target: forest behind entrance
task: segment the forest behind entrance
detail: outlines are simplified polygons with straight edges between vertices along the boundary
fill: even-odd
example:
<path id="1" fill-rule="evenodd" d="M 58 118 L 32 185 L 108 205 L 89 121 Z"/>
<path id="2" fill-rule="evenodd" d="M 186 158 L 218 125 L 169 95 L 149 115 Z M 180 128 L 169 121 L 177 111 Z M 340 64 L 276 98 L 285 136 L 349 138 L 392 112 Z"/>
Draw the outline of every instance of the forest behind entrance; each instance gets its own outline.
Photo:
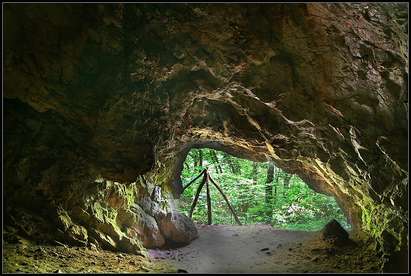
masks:
<path id="1" fill-rule="evenodd" d="M 209 174 L 218 184 L 226 196 L 242 224 L 270 224 L 274 227 L 279 229 L 313 231 L 319 230 L 332 219 L 337 220 L 345 229 L 350 230 L 351 226 L 334 198 L 314 191 L 297 175 L 287 173 L 279 168 L 272 162 L 256 162 L 235 157 L 223 152 L 207 148 L 191 149 L 186 158 L 181 176 L 184 187 L 206 168 Z M 211 207 L 213 224 L 236 224 L 236 220 L 220 192 L 210 184 Z M 179 203 L 180 210 L 188 215 L 201 181 L 201 176 L 198 180 L 186 188 L 180 198 Z M 206 189 L 202 188 L 197 203 L 191 218 L 197 223 L 207 224 L 207 210 Z"/>

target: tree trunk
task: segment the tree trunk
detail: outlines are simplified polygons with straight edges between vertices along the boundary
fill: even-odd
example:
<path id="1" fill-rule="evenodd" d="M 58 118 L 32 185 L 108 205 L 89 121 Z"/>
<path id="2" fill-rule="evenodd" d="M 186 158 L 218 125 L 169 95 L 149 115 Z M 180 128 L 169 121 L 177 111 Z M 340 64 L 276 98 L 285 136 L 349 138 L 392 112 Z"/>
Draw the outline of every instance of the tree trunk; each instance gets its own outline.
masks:
<path id="1" fill-rule="evenodd" d="M 224 160 L 227 161 L 228 166 L 229 164 L 230 169 L 233 174 L 236 174 L 236 169 L 234 165 L 233 160 L 232 161 L 231 156 L 227 155 L 229 154 L 224 153 Z"/>
<path id="2" fill-rule="evenodd" d="M 192 218 L 192 215 L 196 206 L 201 190 L 203 187 L 206 181 L 207 177 L 207 173 L 206 171 L 203 175 L 203 177 L 202 181 L 199 186 L 196 192 L 195 197 L 190 210 L 189 217 Z"/>
<path id="3" fill-rule="evenodd" d="M 203 162 L 203 153 L 201 149 L 198 149 L 198 161 L 199 159 L 198 163 L 199 161 L 198 165 L 200 168 L 200 170 L 202 170 Z"/>
<path id="4" fill-rule="evenodd" d="M 239 175 L 241 174 L 241 166 L 238 161 L 239 160 L 235 160 L 234 164 L 235 164 L 236 173 Z"/>
<path id="5" fill-rule="evenodd" d="M 212 223 L 212 213 L 211 200 L 211 196 L 209 186 L 209 179 L 208 172 L 206 172 L 207 176 L 205 182 L 206 182 L 206 186 L 207 202 L 207 209 L 208 221 L 208 225 L 211 225 Z"/>
<path id="6" fill-rule="evenodd" d="M 252 167 L 252 173 L 253 185 L 256 185 L 257 183 L 257 177 L 258 171 L 257 162 L 253 162 Z"/>
<path id="7" fill-rule="evenodd" d="M 274 181 L 273 185 L 274 187 L 274 191 L 273 198 L 275 202 L 277 195 L 277 191 L 279 176 L 279 172 L 278 168 L 274 167 L 273 174 Z"/>
<path id="8" fill-rule="evenodd" d="M 291 177 L 294 175 L 286 173 L 284 177 L 283 190 L 283 196 L 285 196 L 285 192 L 289 187 L 290 189 L 290 183 Z"/>
<path id="9" fill-rule="evenodd" d="M 285 176 L 284 180 L 284 184 L 283 184 L 285 189 L 288 189 L 290 186 L 290 181 L 292 177 L 292 174 L 288 174 L 288 172 Z"/>
<path id="10" fill-rule="evenodd" d="M 193 152 L 195 153 L 191 156 L 193 160 L 194 171 L 195 171 L 198 165 L 198 156 L 197 152 Z"/>
<path id="11" fill-rule="evenodd" d="M 265 200 L 266 218 L 266 222 L 271 224 L 273 211 L 272 207 L 273 189 L 273 184 L 272 184 L 274 176 L 274 164 L 272 161 L 268 163 L 267 176 L 265 188 Z"/>
<path id="12" fill-rule="evenodd" d="M 233 159 L 232 157 L 231 162 L 233 164 L 234 170 L 236 174 L 241 174 L 241 167 L 238 161 L 238 159 Z"/>
<path id="13" fill-rule="evenodd" d="M 216 168 L 216 172 L 218 173 L 222 173 L 223 172 L 218 159 L 216 152 L 214 150 L 210 150 L 210 153 Z"/>

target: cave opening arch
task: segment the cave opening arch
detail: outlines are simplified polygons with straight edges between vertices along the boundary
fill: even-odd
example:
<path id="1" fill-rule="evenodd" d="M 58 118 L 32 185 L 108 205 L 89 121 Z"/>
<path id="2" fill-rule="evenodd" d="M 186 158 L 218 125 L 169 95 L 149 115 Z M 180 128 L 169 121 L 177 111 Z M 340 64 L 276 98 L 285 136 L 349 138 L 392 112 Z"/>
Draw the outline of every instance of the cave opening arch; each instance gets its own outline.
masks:
<path id="1" fill-rule="evenodd" d="M 61 190 L 73 191 L 75 195 L 81 194 L 84 186 L 73 175 L 78 172 L 85 175 L 94 170 L 107 177 L 129 182 L 152 169 L 152 147 L 179 153 L 171 144 L 195 128 L 209 128 L 221 133 L 228 132 L 231 138 L 243 137 L 247 141 L 265 135 L 256 145 L 274 158 L 278 165 L 298 174 L 314 187 L 335 194 L 354 225 L 362 229 L 379 244 L 377 249 L 387 255 L 398 252 L 408 260 L 408 142 L 408 102 L 407 98 L 408 58 L 406 54 L 407 36 L 388 5 L 322 5 L 314 3 L 287 7 L 281 5 L 261 6 L 256 8 L 237 6 L 229 9 L 223 8 L 203 7 L 211 16 L 205 16 L 201 9 L 186 7 L 196 15 L 191 18 L 172 12 L 165 28 L 143 28 L 134 19 L 157 26 L 160 19 L 148 9 L 141 13 L 138 7 L 127 9 L 122 5 L 95 8 L 87 6 L 86 12 L 96 15 L 91 20 L 83 21 L 83 6 L 51 8 L 47 5 L 35 10 L 30 7 L 7 8 L 5 23 L 8 37 L 5 41 L 6 70 L 8 78 L 3 95 L 9 100 L 15 99 L 33 108 L 32 112 L 6 107 L 5 172 L 7 200 L 20 208 L 20 202 L 44 202 L 44 195 L 33 192 L 42 191 L 50 198 L 58 198 L 75 214 L 78 206 L 88 205 L 77 196 L 63 198 Z M 178 194 L 178 183 L 169 173 L 175 174 L 175 155 L 165 167 L 153 185 L 169 186 Z M 178 29 L 185 30 L 184 35 L 169 36 Z M 276 158 L 267 147 L 274 147 Z M 61 56 L 55 58 L 56 46 Z M 199 32 L 199 26 L 210 31 Z M 63 16 L 50 16 L 57 11 Z M 239 131 L 241 137 L 229 132 Z M 200 44 L 185 43 L 201 40 Z M 133 43 L 142 39 L 145 43 Z"/>
<path id="2" fill-rule="evenodd" d="M 272 162 L 274 166 L 285 172 L 298 177 L 312 190 L 316 193 L 330 197 L 335 200 L 338 206 L 342 211 L 347 222 L 347 224 L 344 223 L 346 228 L 354 234 L 358 234 L 359 229 L 358 218 L 353 218 L 353 210 L 346 207 L 350 206 L 340 198 L 325 187 L 320 185 L 313 185 L 309 178 L 303 173 L 298 174 L 298 171 L 289 171 L 288 167 L 284 167 L 278 166 L 278 163 L 273 160 L 267 152 L 256 152 L 250 149 L 230 145 L 226 145 L 218 141 L 210 140 L 205 141 L 189 143 L 183 146 L 176 156 L 174 163 L 171 186 L 174 198 L 177 202 L 181 198 L 183 191 L 182 173 L 184 168 L 184 163 L 190 151 L 194 149 L 210 149 L 226 153 L 232 157 L 238 158 L 259 163 Z M 173 205 L 177 208 L 178 203 Z"/>

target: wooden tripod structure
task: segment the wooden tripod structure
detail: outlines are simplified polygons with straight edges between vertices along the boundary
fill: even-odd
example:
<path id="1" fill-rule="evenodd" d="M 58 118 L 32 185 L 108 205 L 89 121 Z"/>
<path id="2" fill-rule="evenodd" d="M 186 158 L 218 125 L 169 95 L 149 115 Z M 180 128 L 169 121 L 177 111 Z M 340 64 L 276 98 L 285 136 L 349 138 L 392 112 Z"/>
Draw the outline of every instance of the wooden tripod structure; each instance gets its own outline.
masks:
<path id="1" fill-rule="evenodd" d="M 214 181 L 208 172 L 207 168 L 206 168 L 197 176 L 192 180 L 183 188 L 182 192 L 198 179 L 200 176 L 204 176 L 203 177 L 199 186 L 196 192 L 194 200 L 190 210 L 189 217 L 191 218 L 196 205 L 197 204 L 200 193 L 204 185 L 206 185 L 207 197 L 207 201 L 208 221 L 208 225 L 212 225 L 212 216 L 211 199 L 209 186 L 209 182 L 211 182 L 217 189 L 221 194 L 226 202 L 236 221 L 239 225 L 242 225 L 230 203 L 227 197 L 224 193 L 220 186 Z"/>

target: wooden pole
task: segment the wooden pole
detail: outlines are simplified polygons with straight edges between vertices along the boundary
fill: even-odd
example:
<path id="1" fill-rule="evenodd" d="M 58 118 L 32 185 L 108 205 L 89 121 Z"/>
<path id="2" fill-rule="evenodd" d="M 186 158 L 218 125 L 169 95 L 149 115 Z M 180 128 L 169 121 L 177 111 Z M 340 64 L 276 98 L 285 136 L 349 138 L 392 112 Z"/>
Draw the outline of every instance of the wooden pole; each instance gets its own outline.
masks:
<path id="1" fill-rule="evenodd" d="M 208 172 L 205 172 L 206 176 L 206 181 L 205 179 L 206 184 L 207 196 L 207 202 L 208 220 L 208 225 L 211 225 L 212 223 L 212 216 L 211 199 L 209 185 L 209 176 Z"/>
<path id="2" fill-rule="evenodd" d="M 236 221 L 239 225 L 242 225 L 235 212 L 228 200 L 228 199 L 225 195 L 222 190 L 219 186 L 211 177 L 210 175 L 209 178 L 211 181 L 219 191 L 225 200 L 229 208 L 234 216 L 234 217 Z"/>
<path id="3" fill-rule="evenodd" d="M 199 175 L 192 180 L 183 188 L 182 192 L 184 192 L 185 189 L 189 187 L 193 182 L 194 184 L 194 181 L 198 179 L 205 171 L 204 169 Z"/>
<path id="4" fill-rule="evenodd" d="M 203 179 L 198 188 L 196 192 L 196 194 L 192 205 L 191 208 L 189 215 L 190 218 L 192 218 L 192 215 L 198 200 L 201 190 L 206 182 L 207 176 L 206 170 L 203 170 L 206 172 L 203 175 Z"/>

